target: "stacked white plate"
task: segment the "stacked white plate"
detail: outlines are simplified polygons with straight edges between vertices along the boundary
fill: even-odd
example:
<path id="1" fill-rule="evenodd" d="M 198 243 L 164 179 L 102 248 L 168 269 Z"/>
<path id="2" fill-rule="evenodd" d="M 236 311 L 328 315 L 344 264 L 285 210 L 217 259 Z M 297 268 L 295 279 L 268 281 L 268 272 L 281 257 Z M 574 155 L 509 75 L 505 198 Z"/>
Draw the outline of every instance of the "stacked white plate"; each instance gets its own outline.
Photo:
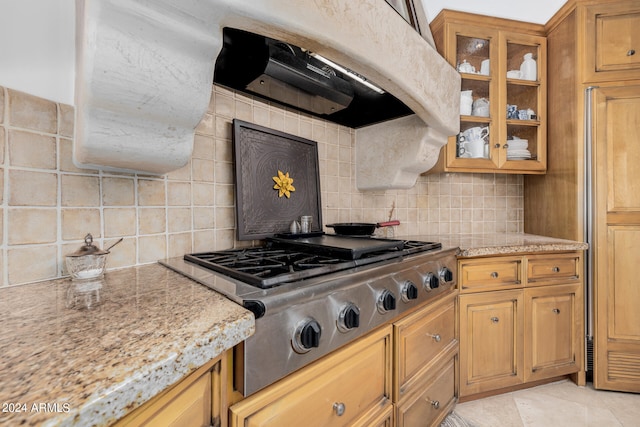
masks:
<path id="1" fill-rule="evenodd" d="M 508 141 L 507 154 L 507 160 L 526 160 L 531 159 L 531 154 L 528 148 L 528 140 L 520 139 L 514 139 Z"/>

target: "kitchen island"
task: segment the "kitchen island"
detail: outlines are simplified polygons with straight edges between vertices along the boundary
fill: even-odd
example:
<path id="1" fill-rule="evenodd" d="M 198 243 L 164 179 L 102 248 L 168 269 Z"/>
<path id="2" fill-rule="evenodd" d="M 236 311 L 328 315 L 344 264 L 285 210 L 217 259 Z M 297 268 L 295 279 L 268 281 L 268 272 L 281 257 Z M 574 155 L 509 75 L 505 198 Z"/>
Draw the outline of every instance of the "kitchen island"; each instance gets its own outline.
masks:
<path id="1" fill-rule="evenodd" d="M 54 426 L 105 426 L 111 424 L 251 335 L 255 329 L 253 314 L 217 293 L 157 264 L 107 272 L 102 280 L 84 283 L 61 279 L 0 289 L 0 405 L 0 424 Z"/>

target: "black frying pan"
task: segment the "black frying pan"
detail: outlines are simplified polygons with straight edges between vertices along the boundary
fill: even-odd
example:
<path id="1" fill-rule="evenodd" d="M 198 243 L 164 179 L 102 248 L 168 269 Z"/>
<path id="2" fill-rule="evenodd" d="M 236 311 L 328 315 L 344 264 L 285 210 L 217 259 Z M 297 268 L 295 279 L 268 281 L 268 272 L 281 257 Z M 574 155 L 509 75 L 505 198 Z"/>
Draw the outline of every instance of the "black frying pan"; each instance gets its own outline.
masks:
<path id="1" fill-rule="evenodd" d="M 365 236 L 372 235 L 376 228 L 380 227 L 393 226 L 399 225 L 401 221 L 396 220 L 378 223 L 341 223 L 327 224 L 326 227 L 333 228 L 336 234 L 341 235 L 361 236 Z"/>

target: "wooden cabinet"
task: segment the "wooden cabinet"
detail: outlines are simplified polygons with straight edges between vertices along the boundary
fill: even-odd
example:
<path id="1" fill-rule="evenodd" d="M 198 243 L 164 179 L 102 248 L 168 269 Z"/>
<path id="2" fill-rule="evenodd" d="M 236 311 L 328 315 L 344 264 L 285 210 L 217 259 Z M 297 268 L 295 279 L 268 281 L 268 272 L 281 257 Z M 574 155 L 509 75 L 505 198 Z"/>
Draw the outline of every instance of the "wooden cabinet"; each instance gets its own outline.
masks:
<path id="1" fill-rule="evenodd" d="M 548 170 L 545 176 L 526 176 L 524 183 L 524 232 L 587 242 L 590 246 L 589 259 L 593 271 L 589 285 L 585 291 L 587 302 L 587 343 L 588 353 L 587 369 L 593 372 L 594 387 L 604 389 L 640 392 L 640 319 L 637 314 L 640 303 L 637 281 L 640 271 L 637 254 L 640 249 L 640 213 L 638 160 L 640 143 L 640 48 L 640 3 L 636 0 L 569 0 L 547 24 L 549 90 L 548 95 Z M 591 195 L 592 207 L 585 206 L 586 195 Z M 592 171 L 591 180 L 584 171 Z"/>
<path id="2" fill-rule="evenodd" d="M 457 292 L 452 292 L 437 301 L 405 318 L 394 323 L 394 402 L 397 407 L 397 425 L 409 427 L 418 425 L 425 426 L 438 426 L 454 406 L 457 400 L 457 389 L 455 379 L 455 364 L 457 360 L 458 348 L 456 325 L 456 304 Z"/>
<path id="3" fill-rule="evenodd" d="M 392 328 L 390 325 L 374 332 L 352 344 L 291 375 L 269 387 L 232 406 L 230 413 L 230 426 L 288 426 L 297 425 L 303 422 L 305 426 L 387 425 L 393 407 L 391 398 L 392 388 Z"/>
<path id="4" fill-rule="evenodd" d="M 640 70 L 640 3 L 636 0 L 627 0 L 629 1 L 601 2 L 587 5 L 584 10 L 585 16 L 584 24 L 585 46 L 584 76 L 586 80 L 592 82 L 629 80 L 637 77 Z"/>
<path id="5" fill-rule="evenodd" d="M 230 409 L 230 427 L 279 426 L 300 425 L 301 421 L 306 426 L 378 426 L 383 427 L 406 426 L 438 426 L 457 403 L 457 386 L 455 370 L 458 354 L 456 307 L 458 290 L 452 289 L 425 306 L 369 334 L 235 404 Z"/>
<path id="6" fill-rule="evenodd" d="M 165 392 L 158 395 L 127 416 L 118 421 L 114 426 L 119 427 L 150 426 L 187 426 L 218 427 L 227 425 L 227 406 L 226 399 L 228 354 L 225 353 L 202 367 Z"/>
<path id="7" fill-rule="evenodd" d="M 441 153 L 440 161 L 436 169 L 447 171 L 470 172 L 540 174 L 546 171 L 546 44 L 544 26 L 448 10 L 444 10 L 430 23 L 438 51 L 455 67 L 462 73 L 461 98 L 460 134 L 449 139 L 448 143 Z M 521 65 L 529 55 L 536 64 L 524 76 L 521 72 Z M 473 142 L 477 133 L 482 135 L 482 146 Z M 471 111 L 464 100 L 470 95 L 473 101 Z"/>
<path id="8" fill-rule="evenodd" d="M 459 259 L 460 297 L 460 397 L 519 386 L 529 382 L 583 372 L 577 382 L 584 382 L 583 343 L 582 254 L 576 252 L 463 259 Z"/>

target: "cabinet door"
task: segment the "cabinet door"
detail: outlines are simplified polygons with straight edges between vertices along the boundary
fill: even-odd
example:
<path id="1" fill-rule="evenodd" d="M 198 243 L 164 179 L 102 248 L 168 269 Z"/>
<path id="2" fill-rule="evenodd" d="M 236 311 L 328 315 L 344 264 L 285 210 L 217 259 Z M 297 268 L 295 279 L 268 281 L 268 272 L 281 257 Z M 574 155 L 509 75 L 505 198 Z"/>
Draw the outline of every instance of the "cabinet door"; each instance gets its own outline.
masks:
<path id="1" fill-rule="evenodd" d="M 640 392 L 640 287 L 637 282 L 640 275 L 640 164 L 640 86 L 596 88 L 595 123 L 595 138 L 596 224 L 595 261 L 596 267 L 595 290 L 596 315 L 594 373 L 594 384 L 596 388 Z"/>
<path id="2" fill-rule="evenodd" d="M 586 21 L 585 35 L 586 39 L 585 76 L 586 81 L 592 82 L 605 80 L 612 81 L 627 80 L 639 77 L 640 69 L 640 5 L 637 0 L 628 0 L 608 4 L 606 3 L 591 5 L 586 8 Z"/>
<path id="3" fill-rule="evenodd" d="M 583 321 L 581 285 L 560 285 L 549 287 L 542 287 L 525 289 L 525 344 L 527 348 L 524 360 L 525 381 L 531 381 L 578 372 L 582 366 Z"/>
<path id="4" fill-rule="evenodd" d="M 241 427 L 272 426 L 276 427 L 302 425 L 308 427 L 334 426 L 336 427 L 350 425 L 366 417 L 376 417 L 392 405 L 391 397 L 392 327 L 388 326 L 370 334 L 355 343 L 336 352 L 234 405 L 230 409 L 231 426 Z"/>
<path id="5" fill-rule="evenodd" d="M 524 379 L 522 367 L 523 353 L 523 295 L 521 290 L 460 295 L 460 397 L 523 383 Z"/>

